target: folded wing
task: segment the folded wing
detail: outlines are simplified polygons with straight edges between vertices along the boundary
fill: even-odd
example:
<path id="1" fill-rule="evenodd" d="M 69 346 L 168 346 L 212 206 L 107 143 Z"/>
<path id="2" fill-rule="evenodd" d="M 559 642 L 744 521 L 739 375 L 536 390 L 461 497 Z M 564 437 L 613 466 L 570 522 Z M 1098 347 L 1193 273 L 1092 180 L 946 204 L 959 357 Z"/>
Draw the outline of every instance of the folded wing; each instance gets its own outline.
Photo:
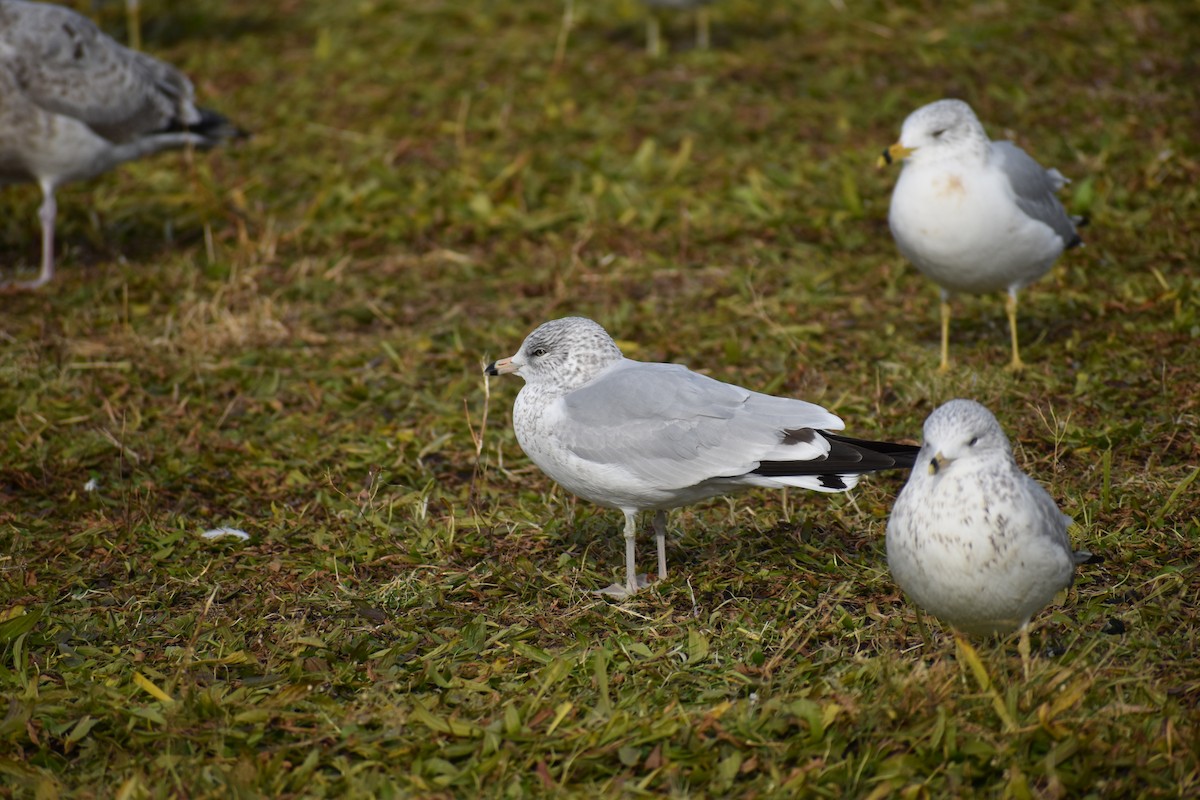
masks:
<path id="1" fill-rule="evenodd" d="M 141 52 L 130 50 L 103 34 L 91 21 L 65 8 L 43 3 L 0 2 L 0 61 L 8 64 L 27 99 L 43 110 L 82 122 L 108 141 L 120 143 L 153 133 L 186 131 L 211 135 L 213 139 L 228 138 L 238 133 L 231 125 L 222 129 L 223 118 L 195 107 L 193 85 L 181 71 Z"/>
<path id="2" fill-rule="evenodd" d="M 822 407 L 803 401 L 769 396 L 717 381 L 678 365 L 646 363 L 623 360 L 567 396 L 564 402 L 570 434 L 562 443 L 577 456 L 595 464 L 611 464 L 665 489 L 679 489 L 719 478 L 735 478 L 755 473 L 764 464 L 793 464 L 791 474 L 780 468 L 778 475 L 817 474 L 831 467 L 816 468 L 836 447 L 823 430 L 844 428 L 843 421 Z M 797 465 L 814 464 L 814 469 L 801 470 Z"/>
<path id="3" fill-rule="evenodd" d="M 1007 141 L 992 141 L 991 146 L 992 156 L 997 166 L 1004 172 L 1013 190 L 1017 205 L 1025 214 L 1051 227 L 1064 243 L 1064 248 L 1071 248 L 1081 243 L 1073 221 L 1055 194 L 1065 183 L 1065 178 L 1056 170 L 1046 170 L 1017 145 Z"/>

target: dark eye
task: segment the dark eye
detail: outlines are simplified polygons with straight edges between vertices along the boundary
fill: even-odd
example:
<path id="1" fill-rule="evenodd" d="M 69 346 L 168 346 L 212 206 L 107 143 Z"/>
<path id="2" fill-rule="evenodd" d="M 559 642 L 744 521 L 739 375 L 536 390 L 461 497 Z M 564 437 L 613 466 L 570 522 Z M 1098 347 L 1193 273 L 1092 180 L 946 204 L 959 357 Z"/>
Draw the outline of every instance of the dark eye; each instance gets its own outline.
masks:
<path id="1" fill-rule="evenodd" d="M 532 356 L 537 357 L 543 356 L 547 354 L 546 348 L 542 347 L 538 347 L 533 350 Z"/>
<path id="2" fill-rule="evenodd" d="M 939 138 L 945 133 L 945 129 L 940 129 L 932 132 L 932 136 L 935 138 Z"/>
<path id="3" fill-rule="evenodd" d="M 979 440 L 979 436 L 975 436 L 970 440 L 968 444 L 972 447 L 976 445 Z"/>

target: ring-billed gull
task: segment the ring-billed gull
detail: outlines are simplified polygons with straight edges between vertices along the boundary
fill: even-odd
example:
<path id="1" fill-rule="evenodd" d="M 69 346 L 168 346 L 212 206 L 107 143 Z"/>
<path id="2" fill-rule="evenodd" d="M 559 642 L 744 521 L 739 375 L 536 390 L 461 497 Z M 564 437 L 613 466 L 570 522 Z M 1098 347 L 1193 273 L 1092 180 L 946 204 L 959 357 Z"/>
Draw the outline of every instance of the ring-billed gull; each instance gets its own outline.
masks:
<path id="1" fill-rule="evenodd" d="M 905 119 L 899 141 L 882 152 L 881 165 L 900 158 L 905 161 L 891 198 L 889 225 L 901 254 L 941 287 L 941 371 L 949 368 L 950 296 L 957 292 L 977 294 L 1007 290 L 1006 310 L 1010 326 L 1013 370 L 1021 369 L 1017 328 L 1017 292 L 1046 273 L 1064 250 L 1082 244 L 1073 221 L 1055 195 L 1068 182 L 1057 170 L 1043 168 L 1019 147 L 1009 141 L 991 141 L 968 103 L 949 98 L 919 108 Z"/>
<path id="2" fill-rule="evenodd" d="M 861 473 L 912 465 L 917 446 L 861 441 L 826 432 L 844 428 L 842 420 L 822 407 L 804 401 L 765 395 L 701 375 L 681 365 L 640 362 L 626 358 L 604 328 L 588 318 L 567 317 L 542 324 L 528 336 L 515 355 L 492 362 L 484 369 L 488 375 L 517 374 L 527 381 L 514 402 L 513 423 L 519 444 L 539 468 L 566 489 L 601 506 L 620 509 L 625 515 L 626 581 L 602 592 L 620 597 L 631 595 L 646 582 L 635 573 L 636 514 L 654 509 L 660 580 L 666 576 L 665 538 L 666 510 L 749 487 L 801 487 L 827 493 L 852 489 Z"/>
<path id="3" fill-rule="evenodd" d="M 1028 664 L 1027 624 L 1032 616 L 1072 583 L 1076 566 L 1090 558 L 1090 553 L 1073 551 L 1066 531 L 1071 522 L 1045 490 L 1018 467 L 1008 440 L 994 415 L 983 404 L 958 398 L 939 407 L 925 420 L 923 444 L 909 479 L 894 504 L 886 532 L 888 566 L 896 582 L 920 607 L 965 633 L 979 635 L 1021 631 L 1021 654 Z"/>
<path id="4" fill-rule="evenodd" d="M 0 183 L 37 182 L 45 197 L 39 211 L 43 240 L 41 270 L 35 281 L 11 285 L 15 288 L 37 288 L 52 279 L 54 271 L 55 190 L 65 182 L 91 178 L 126 161 L 173 148 L 191 147 L 206 148 L 243 133 L 218 114 L 195 106 L 192 82 L 178 70 L 145 54 L 124 47 L 102 33 L 91 21 L 71 10 L 54 5 L 13 0 L 0 0 Z"/>

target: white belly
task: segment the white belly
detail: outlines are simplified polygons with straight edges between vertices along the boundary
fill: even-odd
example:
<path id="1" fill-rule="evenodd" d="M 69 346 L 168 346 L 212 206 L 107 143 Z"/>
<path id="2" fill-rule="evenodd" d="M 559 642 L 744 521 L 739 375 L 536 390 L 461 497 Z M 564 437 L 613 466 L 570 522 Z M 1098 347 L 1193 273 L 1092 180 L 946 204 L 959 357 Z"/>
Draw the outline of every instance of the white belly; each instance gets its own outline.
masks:
<path id="1" fill-rule="evenodd" d="M 525 453 L 543 472 L 568 491 L 582 498 L 608 508 L 635 509 L 671 508 L 716 494 L 718 491 L 702 492 L 693 497 L 685 491 L 663 489 L 634 474 L 620 464 L 595 462 L 579 457 L 560 439 L 561 405 L 543 404 L 533 400 L 533 393 L 527 385 L 518 396 L 514 408 L 514 426 L 518 441 Z"/>
<path id="2" fill-rule="evenodd" d="M 921 271 L 948 292 L 981 293 L 1022 288 L 1043 275 L 1063 251 L 1063 240 L 1047 225 L 1027 215 L 1017 206 L 1004 175 L 989 172 L 967 173 L 959 169 L 934 164 L 921 168 L 904 168 L 893 193 L 888 222 L 901 253 Z"/>
<path id="3" fill-rule="evenodd" d="M 947 481 L 936 494 L 927 495 L 919 510 L 903 493 L 893 510 L 887 536 L 888 565 L 894 579 L 914 601 L 936 617 L 968 633 L 981 634 L 1014 631 L 1052 600 L 1056 593 L 1070 584 L 1074 568 L 1071 553 L 1050 537 L 1011 527 L 1007 531 L 988 525 L 989 499 L 981 496 L 977 503 L 964 502 L 965 494 Z M 943 495 L 934 502 L 928 502 L 929 497 Z"/>

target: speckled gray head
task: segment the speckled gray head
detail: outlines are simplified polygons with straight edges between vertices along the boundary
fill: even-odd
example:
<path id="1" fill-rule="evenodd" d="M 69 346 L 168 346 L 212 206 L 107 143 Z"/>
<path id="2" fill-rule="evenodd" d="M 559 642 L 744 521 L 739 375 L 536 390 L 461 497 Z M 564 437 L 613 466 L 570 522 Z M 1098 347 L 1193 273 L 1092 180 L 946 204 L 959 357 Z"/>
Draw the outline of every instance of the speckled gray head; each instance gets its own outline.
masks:
<path id="1" fill-rule="evenodd" d="M 592 320 L 582 317 L 568 317 L 544 323 L 528 335 L 516 355 L 490 363 L 484 370 L 488 375 L 517 374 L 529 383 L 566 392 L 585 384 L 607 366 L 622 359 L 622 353 L 604 328 Z"/>
<path id="2" fill-rule="evenodd" d="M 929 474 L 936 474 L 952 463 L 963 459 L 1012 458 L 1011 446 L 1001 426 L 991 411 L 974 400 L 956 399 L 947 402 L 935 410 L 926 420 L 923 431 L 924 439 L 922 450 L 914 472 L 924 469 L 927 461 Z"/>
<path id="3" fill-rule="evenodd" d="M 974 148 L 985 150 L 989 147 L 989 140 L 982 125 L 969 105 L 963 101 L 955 99 L 945 99 L 924 106 L 911 113 L 903 124 L 899 141 L 884 152 L 884 159 L 890 163 L 892 159 L 905 159 L 926 161 L 956 155 L 964 150 Z"/>

